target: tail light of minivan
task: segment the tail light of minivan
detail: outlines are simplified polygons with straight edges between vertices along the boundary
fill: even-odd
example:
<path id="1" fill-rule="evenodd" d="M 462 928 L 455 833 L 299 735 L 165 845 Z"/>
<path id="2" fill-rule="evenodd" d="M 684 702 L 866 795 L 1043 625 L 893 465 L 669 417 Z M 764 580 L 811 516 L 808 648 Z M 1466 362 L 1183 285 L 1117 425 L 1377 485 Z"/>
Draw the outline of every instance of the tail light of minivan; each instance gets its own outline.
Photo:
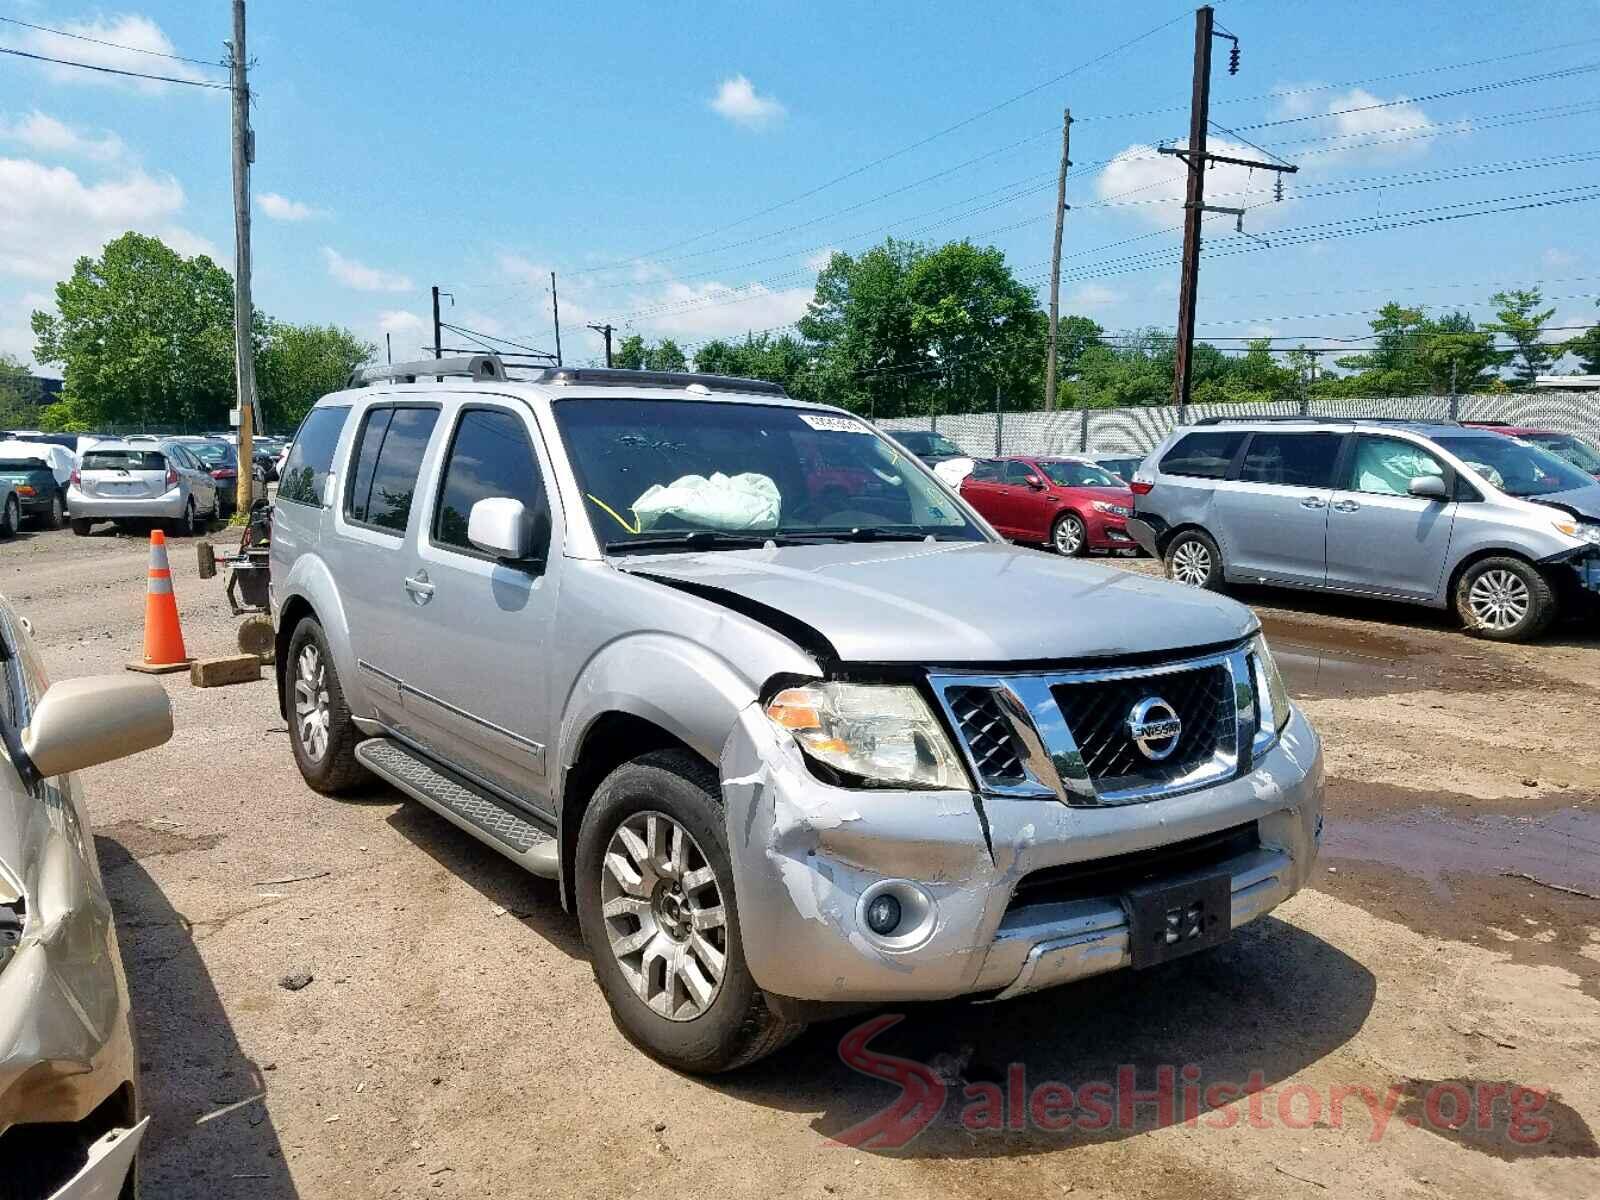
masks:
<path id="1" fill-rule="evenodd" d="M 165 479 L 165 486 L 169 489 L 176 487 L 180 479 L 179 474 L 175 467 L 169 461 L 167 468 Z"/>
<path id="2" fill-rule="evenodd" d="M 81 473 L 78 466 L 75 464 L 70 473 L 69 482 L 72 487 L 81 487 Z"/>
<path id="3" fill-rule="evenodd" d="M 1131 491 L 1136 495 L 1147 495 L 1152 491 L 1154 485 L 1153 481 L 1149 481 L 1134 479 L 1129 485 Z"/>

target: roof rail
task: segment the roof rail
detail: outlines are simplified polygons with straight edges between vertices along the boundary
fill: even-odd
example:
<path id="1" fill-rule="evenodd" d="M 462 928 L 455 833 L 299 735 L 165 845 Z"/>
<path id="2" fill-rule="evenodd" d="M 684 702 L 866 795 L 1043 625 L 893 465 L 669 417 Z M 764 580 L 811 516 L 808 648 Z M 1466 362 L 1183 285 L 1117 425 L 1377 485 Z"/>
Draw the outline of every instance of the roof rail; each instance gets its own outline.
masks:
<path id="1" fill-rule="evenodd" d="M 784 397 L 789 396 L 781 384 L 763 380 L 703 373 L 641 370 L 618 368 L 558 367 L 546 369 L 526 382 L 554 385 L 682 388 L 697 387 L 714 392 L 742 392 Z"/>
<path id="2" fill-rule="evenodd" d="M 1455 425 L 1461 423 L 1446 418 L 1409 417 L 1327 416 L 1295 415 L 1261 415 L 1257 416 L 1213 416 L 1202 418 L 1190 424 L 1198 426 L 1213 426 L 1234 423 L 1291 423 L 1337 425 L 1366 424 L 1419 425 Z"/>
<path id="3" fill-rule="evenodd" d="M 482 381 L 506 381 L 507 377 L 504 365 L 498 356 L 493 354 L 477 354 L 359 367 L 352 371 L 347 386 L 354 388 L 385 381 L 411 383 L 430 377 L 462 377 Z"/>

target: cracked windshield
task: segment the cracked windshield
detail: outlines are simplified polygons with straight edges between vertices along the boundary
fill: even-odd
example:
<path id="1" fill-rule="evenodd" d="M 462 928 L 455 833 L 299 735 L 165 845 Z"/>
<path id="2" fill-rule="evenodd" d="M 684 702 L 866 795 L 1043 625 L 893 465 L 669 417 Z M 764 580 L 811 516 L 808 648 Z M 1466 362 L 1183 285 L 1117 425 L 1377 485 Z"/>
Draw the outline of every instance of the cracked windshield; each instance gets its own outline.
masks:
<path id="1" fill-rule="evenodd" d="M 687 401 L 559 400 L 554 409 L 598 538 L 609 551 L 683 546 L 692 549 L 837 540 L 982 540 L 984 536 L 916 462 L 853 417 L 786 407 Z"/>

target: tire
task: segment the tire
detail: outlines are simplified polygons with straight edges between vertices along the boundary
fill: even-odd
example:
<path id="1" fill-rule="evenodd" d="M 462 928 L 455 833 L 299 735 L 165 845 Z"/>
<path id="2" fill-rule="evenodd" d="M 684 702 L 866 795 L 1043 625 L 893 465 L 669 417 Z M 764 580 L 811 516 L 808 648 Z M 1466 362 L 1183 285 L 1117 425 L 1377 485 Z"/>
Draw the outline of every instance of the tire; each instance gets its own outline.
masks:
<path id="1" fill-rule="evenodd" d="M 302 777 L 313 790 L 326 795 L 336 795 L 369 778 L 368 773 L 355 757 L 355 748 L 364 737 L 353 723 L 322 627 L 313 617 L 304 617 L 292 633 L 284 673 L 285 707 L 288 717 L 290 743 Z M 320 724 L 322 737 L 316 736 Z"/>
<path id="2" fill-rule="evenodd" d="M 584 815 L 577 841 L 575 875 L 578 918 L 597 982 L 624 1037 L 647 1054 L 672 1068 L 699 1075 L 730 1071 L 777 1051 L 805 1027 L 772 1013 L 744 961 L 718 778 L 708 764 L 686 750 L 652 752 L 618 767 L 600 785 Z M 642 850 L 652 828 L 658 831 L 657 854 L 640 859 L 618 832 L 626 827 Z M 613 948 L 648 927 L 656 932 L 638 951 L 639 962 L 623 964 L 635 955 Z M 612 849 L 620 849 L 636 878 L 628 883 L 606 865 Z M 664 949 L 685 965 L 708 995 L 699 998 L 670 959 L 650 951 Z M 698 927 L 695 914 L 721 910 L 723 925 Z M 681 883 L 708 869 L 711 877 L 685 889 Z M 721 980 L 711 980 L 715 957 L 722 956 Z M 642 911 L 604 913 L 606 905 L 627 909 L 632 903 Z M 677 869 L 671 865 L 672 849 L 681 845 Z M 653 891 L 646 901 L 633 888 Z"/>
<path id="3" fill-rule="evenodd" d="M 174 536 L 193 538 L 200 530 L 199 521 L 192 495 L 186 500 L 183 516 L 172 526 L 172 532 Z"/>
<path id="4" fill-rule="evenodd" d="M 89 519 L 75 518 L 70 521 L 70 526 L 74 535 L 80 537 L 86 537 L 91 533 L 92 527 L 92 523 Z"/>
<path id="5" fill-rule="evenodd" d="M 1221 591 L 1224 586 L 1222 557 L 1219 547 L 1209 535 L 1199 530 L 1185 530 L 1171 540 L 1165 550 L 1164 563 L 1167 578 L 1184 585 L 1212 591 Z"/>
<path id="6" fill-rule="evenodd" d="M 7 496 L 3 509 L 0 513 L 0 538 L 9 539 L 13 537 L 18 533 L 21 521 L 20 510 L 20 503 L 13 493 Z"/>
<path id="7" fill-rule="evenodd" d="M 42 521 L 45 528 L 51 530 L 60 530 L 66 523 L 66 518 L 64 502 L 61 493 L 58 491 L 52 495 L 50 508 Z"/>
<path id="8" fill-rule="evenodd" d="M 1478 561 L 1463 572 L 1454 589 L 1454 607 L 1469 635 L 1493 641 L 1516 642 L 1532 640 L 1544 632 L 1557 616 L 1559 605 L 1550 583 L 1538 569 L 1524 560 L 1509 556 L 1495 556 Z"/>
<path id="9" fill-rule="evenodd" d="M 1051 547 L 1056 553 L 1069 557 L 1078 557 L 1087 553 L 1088 543 L 1087 529 L 1082 519 L 1075 513 L 1068 512 L 1058 517 L 1052 525 L 1050 536 Z"/>

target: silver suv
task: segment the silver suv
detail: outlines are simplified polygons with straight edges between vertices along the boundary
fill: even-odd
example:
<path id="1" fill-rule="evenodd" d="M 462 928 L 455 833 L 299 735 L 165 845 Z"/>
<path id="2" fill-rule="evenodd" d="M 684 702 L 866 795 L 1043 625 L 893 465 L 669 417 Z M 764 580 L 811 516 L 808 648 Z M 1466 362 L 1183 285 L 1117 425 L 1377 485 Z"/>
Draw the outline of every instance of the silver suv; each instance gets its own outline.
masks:
<path id="1" fill-rule="evenodd" d="M 681 374 L 558 368 L 515 382 L 487 357 L 396 366 L 319 402 L 296 434 L 275 506 L 270 549 L 280 694 L 298 767 L 312 788 L 334 794 L 374 773 L 559 888 L 589 947 L 595 976 L 623 1032 L 651 1055 L 687 1071 L 728 1070 L 776 1049 L 813 1018 L 871 1004 L 966 996 L 998 1000 L 1123 966 L 1144 967 L 1214 945 L 1296 892 L 1311 871 L 1321 829 L 1321 743 L 1287 695 L 1253 614 L 1234 602 L 1145 577 L 1008 545 L 915 457 L 846 411 L 793 400 L 772 383 Z"/>
<path id="2" fill-rule="evenodd" d="M 1213 591 L 1229 583 L 1255 583 L 1353 593 L 1455 610 L 1469 633 L 1502 642 L 1531 639 L 1546 629 L 1565 605 L 1576 606 L 1600 591 L 1600 483 L 1546 450 L 1514 438 L 1456 424 L 1268 418 L 1251 420 L 1214 419 L 1176 431 L 1146 459 L 1132 482 L 1137 514 L 1128 527 L 1147 551 L 1164 560 L 1169 579 Z"/>

